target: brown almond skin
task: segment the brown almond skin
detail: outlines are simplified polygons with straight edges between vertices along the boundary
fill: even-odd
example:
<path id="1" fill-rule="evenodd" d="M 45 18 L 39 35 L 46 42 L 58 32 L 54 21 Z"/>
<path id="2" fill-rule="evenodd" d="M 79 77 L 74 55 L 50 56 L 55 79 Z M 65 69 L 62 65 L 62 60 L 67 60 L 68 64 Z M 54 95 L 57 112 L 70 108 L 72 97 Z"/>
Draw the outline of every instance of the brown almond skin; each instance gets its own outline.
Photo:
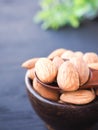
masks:
<path id="1" fill-rule="evenodd" d="M 74 91 L 78 89 L 79 87 L 79 76 L 77 71 L 75 67 L 70 61 L 67 61 L 63 63 L 60 67 L 58 71 L 57 80 L 58 86 L 64 91 Z"/>
<path id="2" fill-rule="evenodd" d="M 33 80 L 35 76 L 35 69 L 33 68 L 31 69 L 29 69 L 28 72 L 28 77 Z"/>
<path id="3" fill-rule="evenodd" d="M 87 52 L 89 53 L 85 53 L 83 57 L 84 61 L 88 64 L 90 63 L 94 63 L 98 62 L 98 55 L 96 53 L 92 52 Z"/>
<path id="4" fill-rule="evenodd" d="M 38 77 L 42 82 L 47 83 L 52 83 L 55 79 L 57 75 L 57 70 L 58 72 L 57 68 L 52 61 L 47 58 L 40 58 L 36 63 L 35 67 L 35 71 Z"/>
<path id="5" fill-rule="evenodd" d="M 70 60 L 75 66 L 78 72 L 80 81 L 80 85 L 82 85 L 87 82 L 87 81 L 89 77 L 89 70 L 88 66 L 85 61 L 84 61 L 82 57 L 75 57 Z"/>
<path id="6" fill-rule="evenodd" d="M 57 56 L 55 57 L 54 58 L 52 61 L 55 65 L 57 68 L 58 70 L 59 68 L 60 67 L 63 62 L 64 64 L 64 61 L 61 57 Z"/>
<path id="7" fill-rule="evenodd" d="M 84 54 L 80 51 L 77 51 L 74 53 L 75 57 L 81 57 L 82 58 Z"/>
<path id="8" fill-rule="evenodd" d="M 64 102 L 78 105 L 82 105 L 87 104 L 91 102 L 95 99 L 95 93 L 89 90 L 79 90 L 71 92 L 66 92 L 62 94 L 61 93 L 60 100 Z"/>
<path id="9" fill-rule="evenodd" d="M 39 83 L 37 81 L 35 77 L 33 81 L 33 86 L 36 91 L 43 97 L 50 100 L 57 101 L 58 101 L 59 97 L 59 93 L 56 91 L 50 90 L 52 89 L 47 88 Z"/>
<path id="10" fill-rule="evenodd" d="M 74 52 L 70 50 L 68 50 L 62 54 L 61 57 L 61 58 L 66 59 L 72 59 L 70 58 L 74 57 Z"/>
<path id="11" fill-rule="evenodd" d="M 67 50 L 63 48 L 58 48 L 60 49 L 57 49 L 50 53 L 48 56 L 49 59 L 52 59 L 57 56 L 60 56 Z"/>
<path id="12" fill-rule="evenodd" d="M 92 63 L 88 64 L 88 67 L 93 69 L 98 70 L 98 63 Z"/>
<path id="13" fill-rule="evenodd" d="M 23 62 L 21 66 L 24 68 L 29 69 L 36 67 L 35 66 L 35 64 L 39 58 L 34 58 L 30 59 L 24 62 L 24 64 Z"/>

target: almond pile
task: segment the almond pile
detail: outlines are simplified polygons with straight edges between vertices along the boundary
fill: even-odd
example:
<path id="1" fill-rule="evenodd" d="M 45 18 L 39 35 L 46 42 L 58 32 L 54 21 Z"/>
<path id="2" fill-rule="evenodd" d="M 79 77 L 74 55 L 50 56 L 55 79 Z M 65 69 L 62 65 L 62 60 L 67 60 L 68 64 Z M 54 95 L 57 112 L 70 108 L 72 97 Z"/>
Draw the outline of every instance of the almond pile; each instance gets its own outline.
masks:
<path id="1" fill-rule="evenodd" d="M 21 66 L 27 69 L 28 69 L 28 76 L 32 81 L 33 84 L 32 85 L 35 90 L 43 97 L 50 100 L 59 102 L 64 103 L 69 103 L 79 105 L 83 105 L 92 102 L 98 95 L 98 88 L 92 88 L 94 87 L 87 89 L 85 88 L 81 89 L 81 86 L 85 84 L 89 79 L 90 73 L 90 68 L 98 70 L 98 56 L 96 53 L 92 52 L 83 53 L 80 51 L 73 52 L 73 51 L 61 48 L 55 50 L 48 56 L 47 57 L 33 58 L 26 61 Z M 56 83 L 58 88 L 60 89 L 60 93 L 59 91 L 55 91 L 55 89 L 50 88 L 43 85 L 45 84 L 49 85 L 54 84 L 52 83 Z M 44 84 L 39 83 L 37 79 L 38 78 Z M 37 76 L 37 77 L 36 79 L 36 74 Z"/>

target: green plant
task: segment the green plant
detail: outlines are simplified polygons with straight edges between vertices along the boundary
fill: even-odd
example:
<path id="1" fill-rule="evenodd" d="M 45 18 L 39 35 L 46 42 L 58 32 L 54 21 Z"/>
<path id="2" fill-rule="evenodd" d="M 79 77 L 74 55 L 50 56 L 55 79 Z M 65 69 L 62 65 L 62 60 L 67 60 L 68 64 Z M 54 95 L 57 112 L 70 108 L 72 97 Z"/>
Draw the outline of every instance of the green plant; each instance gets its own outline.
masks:
<path id="1" fill-rule="evenodd" d="M 75 28 L 79 27 L 80 23 L 85 19 L 89 19 L 89 20 L 93 19 L 97 16 L 98 12 L 98 0 L 40 0 L 40 5 L 41 9 L 36 15 L 34 18 L 34 20 L 37 24 L 38 23 L 42 22 L 42 28 L 45 29 L 51 28 L 54 29 L 58 29 L 63 26 L 68 25 L 69 25 Z"/>

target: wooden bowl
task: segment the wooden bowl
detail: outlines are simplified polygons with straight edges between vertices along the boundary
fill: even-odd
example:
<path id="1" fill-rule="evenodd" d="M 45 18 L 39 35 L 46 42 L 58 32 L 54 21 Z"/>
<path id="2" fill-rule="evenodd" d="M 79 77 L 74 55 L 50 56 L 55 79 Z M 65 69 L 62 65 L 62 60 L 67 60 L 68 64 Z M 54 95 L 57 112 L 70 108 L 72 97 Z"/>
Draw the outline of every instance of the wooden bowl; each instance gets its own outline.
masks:
<path id="1" fill-rule="evenodd" d="M 32 84 L 32 80 L 29 79 L 26 72 L 25 80 L 28 96 L 32 106 L 39 117 L 44 121 L 47 126 L 49 130 L 91 130 L 94 124 L 95 125 L 98 121 L 98 97 L 92 102 L 88 104 L 84 105 L 73 105 L 65 103 L 65 104 L 59 102 L 51 101 L 48 100 L 40 96 L 33 88 Z"/>

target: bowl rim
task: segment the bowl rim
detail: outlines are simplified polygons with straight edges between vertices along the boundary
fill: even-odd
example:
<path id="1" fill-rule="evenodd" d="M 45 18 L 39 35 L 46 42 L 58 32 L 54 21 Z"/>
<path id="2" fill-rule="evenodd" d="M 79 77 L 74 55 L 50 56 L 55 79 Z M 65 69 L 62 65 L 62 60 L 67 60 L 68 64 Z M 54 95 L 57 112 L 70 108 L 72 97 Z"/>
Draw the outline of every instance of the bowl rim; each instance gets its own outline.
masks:
<path id="1" fill-rule="evenodd" d="M 28 70 L 25 75 L 25 82 L 27 90 L 33 95 L 43 102 L 48 103 L 46 104 L 50 104 L 56 106 L 60 106 L 58 105 L 66 106 L 64 104 L 58 103 L 54 101 L 49 101 L 51 100 L 46 99 L 41 96 L 34 90 L 30 84 L 30 78 L 28 76 L 28 72 L 29 74 Z"/>
<path id="2" fill-rule="evenodd" d="M 43 102 L 54 106 L 58 106 L 59 107 L 60 106 L 65 108 L 66 106 L 68 108 L 73 107 L 71 108 L 76 109 L 76 107 L 79 109 L 83 108 L 84 109 L 87 107 L 91 107 L 92 103 L 93 102 L 83 105 L 78 105 L 65 103 L 61 103 L 59 102 L 53 101 L 46 99 L 38 94 L 32 87 L 30 84 L 30 78 L 28 76 L 29 71 L 27 70 L 26 74 L 25 75 L 25 82 L 27 90 L 33 95 L 38 98 L 38 100 L 42 101 Z M 94 103 L 95 105 L 97 101 L 95 101 Z"/>

